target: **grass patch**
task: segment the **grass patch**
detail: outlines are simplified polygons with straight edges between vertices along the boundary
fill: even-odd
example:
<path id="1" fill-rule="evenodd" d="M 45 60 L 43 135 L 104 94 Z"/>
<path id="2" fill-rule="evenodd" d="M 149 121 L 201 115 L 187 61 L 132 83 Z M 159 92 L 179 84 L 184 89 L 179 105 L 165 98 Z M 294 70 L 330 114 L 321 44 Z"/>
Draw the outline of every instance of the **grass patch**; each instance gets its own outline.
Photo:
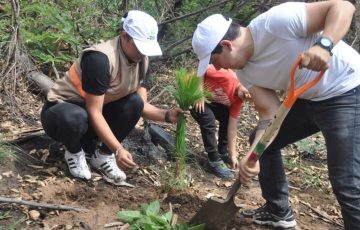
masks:
<path id="1" fill-rule="evenodd" d="M 1 163 L 7 160 L 12 160 L 16 159 L 16 156 L 15 151 L 12 145 L 8 143 L 7 143 L 1 139 L 1 135 L 0 138 L 0 163 Z"/>

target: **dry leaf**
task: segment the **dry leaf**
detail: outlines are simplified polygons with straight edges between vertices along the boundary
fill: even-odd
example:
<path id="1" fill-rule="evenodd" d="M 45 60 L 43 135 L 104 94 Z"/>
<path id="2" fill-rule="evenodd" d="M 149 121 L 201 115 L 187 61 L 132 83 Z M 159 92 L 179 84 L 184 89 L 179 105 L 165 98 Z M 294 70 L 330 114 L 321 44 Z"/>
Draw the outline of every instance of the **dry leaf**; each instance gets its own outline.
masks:
<path id="1" fill-rule="evenodd" d="M 2 173 L 3 176 L 8 178 L 14 176 L 12 171 L 9 171 Z"/>
<path id="2" fill-rule="evenodd" d="M 20 191 L 14 188 L 13 188 L 9 190 L 13 192 L 16 193 L 20 193 Z"/>
<path id="3" fill-rule="evenodd" d="M 206 196 L 207 200 L 208 199 L 216 194 L 211 193 L 208 193 Z"/>
<path id="4" fill-rule="evenodd" d="M 225 181 L 224 186 L 227 188 L 231 187 L 233 183 L 231 182 L 226 182 Z"/>
<path id="5" fill-rule="evenodd" d="M 35 149 L 31 149 L 33 150 L 29 151 L 30 156 L 31 155 L 35 154 L 37 150 Z"/>

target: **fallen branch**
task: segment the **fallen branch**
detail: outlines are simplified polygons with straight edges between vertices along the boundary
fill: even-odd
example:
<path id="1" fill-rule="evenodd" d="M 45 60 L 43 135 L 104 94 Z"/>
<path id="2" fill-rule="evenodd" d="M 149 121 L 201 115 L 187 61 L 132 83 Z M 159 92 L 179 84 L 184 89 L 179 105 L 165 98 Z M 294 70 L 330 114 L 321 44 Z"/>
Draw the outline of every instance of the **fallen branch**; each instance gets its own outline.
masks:
<path id="1" fill-rule="evenodd" d="M 164 55 L 160 58 L 154 58 L 152 61 L 153 63 L 156 62 L 168 60 L 168 59 L 173 58 L 175 57 L 191 51 L 192 49 L 192 47 L 190 46 L 184 49 L 185 50 L 180 51 L 177 53 L 170 55 L 166 55 L 166 54 Z"/>
<path id="2" fill-rule="evenodd" d="M 336 225 L 341 227 L 345 227 L 342 224 L 337 222 L 338 221 L 333 220 L 333 217 L 329 216 L 328 214 L 317 209 L 318 208 L 313 208 L 310 204 L 303 201 L 298 201 L 302 204 L 308 207 L 309 208 L 319 216 L 326 222 L 328 222 Z"/>
<path id="3" fill-rule="evenodd" d="M 2 136 L 3 140 L 9 143 L 16 144 L 18 144 L 27 141 L 31 139 L 45 135 L 45 133 L 43 129 L 41 128 L 37 128 L 39 129 L 27 130 L 22 132 L 16 133 L 7 134 Z"/>
<path id="4" fill-rule="evenodd" d="M 184 15 L 174 18 L 171 19 L 163 22 L 159 23 L 159 26 L 161 26 L 172 22 L 186 18 L 203 12 L 207 11 L 207 10 L 218 6 L 222 6 L 226 3 L 230 1 L 231 0 L 226 0 L 221 2 L 220 2 L 209 6 L 194 12 Z"/>
<path id="5" fill-rule="evenodd" d="M 158 99 L 165 91 L 166 93 L 166 89 L 163 89 L 163 90 L 150 100 L 149 99 L 149 103 L 151 103 L 155 101 L 156 99 L 157 101 L 157 97 Z"/>
<path id="6" fill-rule="evenodd" d="M 60 210 L 72 211 L 76 211 L 78 212 L 88 210 L 83 208 L 77 207 L 73 207 L 64 205 L 54 204 L 40 203 L 32 201 L 21 200 L 14 198 L 0 197 L 0 202 L 7 203 L 13 203 L 17 204 L 24 205 L 41 208 L 53 209 Z"/>
<path id="7" fill-rule="evenodd" d="M 192 35 L 191 35 L 189 36 L 188 36 L 177 41 L 167 47 L 166 48 L 166 49 L 162 52 L 166 54 L 167 53 L 172 49 L 186 41 L 192 38 Z"/>

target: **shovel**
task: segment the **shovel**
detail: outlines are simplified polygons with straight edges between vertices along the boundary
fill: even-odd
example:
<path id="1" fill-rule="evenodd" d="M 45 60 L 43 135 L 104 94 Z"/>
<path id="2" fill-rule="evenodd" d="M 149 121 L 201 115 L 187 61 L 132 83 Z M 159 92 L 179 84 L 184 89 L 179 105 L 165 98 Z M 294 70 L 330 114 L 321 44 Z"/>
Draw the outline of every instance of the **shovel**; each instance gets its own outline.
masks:
<path id="1" fill-rule="evenodd" d="M 284 101 L 280 106 L 269 127 L 266 129 L 264 134 L 255 147 L 248 159 L 248 164 L 253 165 L 260 157 L 275 137 L 283 121 L 298 97 L 304 92 L 320 81 L 325 71 L 321 71 L 313 80 L 296 89 L 295 88 L 295 73 L 302 60 L 302 54 L 297 59 L 292 67 L 290 74 L 290 89 Z M 232 220 L 240 208 L 234 202 L 234 198 L 241 185 L 238 177 L 228 192 L 226 199 L 222 200 L 212 197 L 206 202 L 190 221 L 190 225 L 197 224 L 205 224 L 205 229 L 216 230 L 220 230 L 224 228 L 228 222 Z"/>

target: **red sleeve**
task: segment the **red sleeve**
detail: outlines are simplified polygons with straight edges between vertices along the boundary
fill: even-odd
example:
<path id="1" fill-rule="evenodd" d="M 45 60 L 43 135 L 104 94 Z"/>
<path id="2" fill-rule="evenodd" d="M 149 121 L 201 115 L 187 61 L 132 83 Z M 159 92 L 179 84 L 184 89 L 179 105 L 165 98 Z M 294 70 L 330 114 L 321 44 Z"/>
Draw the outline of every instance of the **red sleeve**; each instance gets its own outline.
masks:
<path id="1" fill-rule="evenodd" d="M 241 108 L 243 101 L 244 100 L 239 99 L 235 101 L 234 102 L 230 107 L 230 108 L 229 112 L 231 117 L 237 119 L 237 118 L 240 113 Z"/>

